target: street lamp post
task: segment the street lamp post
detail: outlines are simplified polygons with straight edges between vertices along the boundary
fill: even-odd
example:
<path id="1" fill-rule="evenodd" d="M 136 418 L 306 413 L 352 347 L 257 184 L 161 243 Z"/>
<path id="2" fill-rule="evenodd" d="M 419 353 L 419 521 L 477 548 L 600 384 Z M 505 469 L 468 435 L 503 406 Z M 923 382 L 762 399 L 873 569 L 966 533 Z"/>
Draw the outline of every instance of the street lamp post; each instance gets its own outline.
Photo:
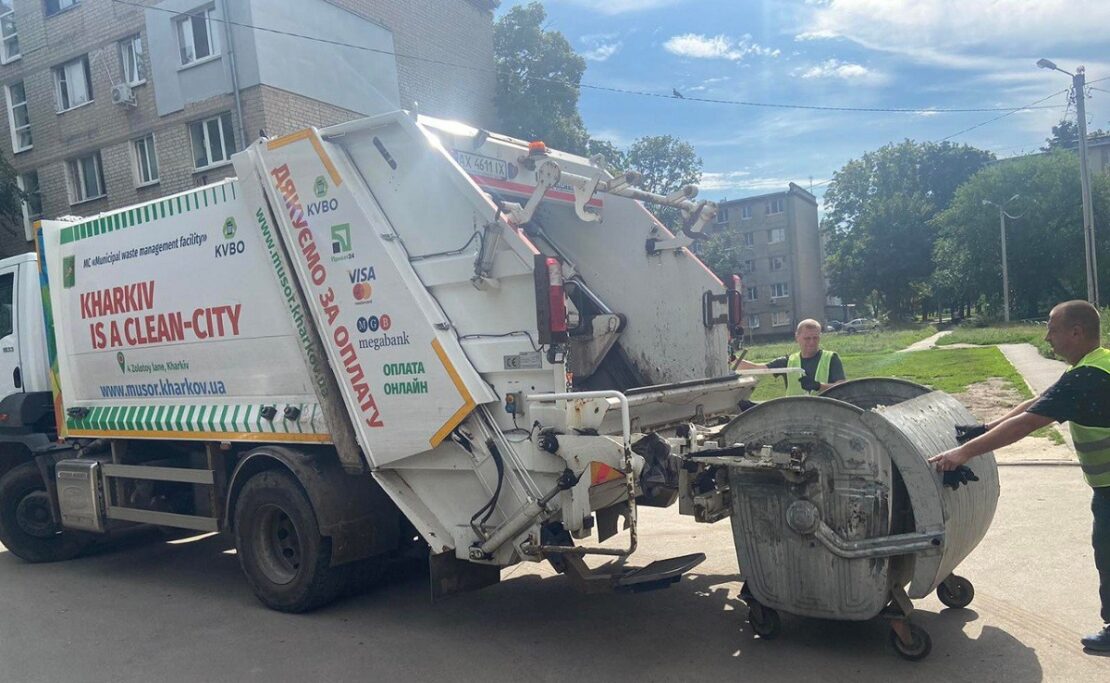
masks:
<path id="1" fill-rule="evenodd" d="M 1087 300 L 1097 307 L 1099 302 L 1097 275 L 1097 261 L 1092 200 L 1091 195 L 1088 163 L 1087 132 L 1085 109 L 1085 68 L 1079 65 L 1074 75 L 1060 68 L 1053 62 L 1042 58 L 1036 62 L 1038 67 L 1062 72 L 1072 78 L 1078 124 L 1081 187 L 1087 284 Z"/>
<path id="2" fill-rule="evenodd" d="M 1010 323 L 1010 307 L 1008 277 L 1008 264 L 1006 242 L 1006 229 L 1005 220 L 1007 217 L 1015 220 L 1021 217 L 1024 213 L 1014 216 L 1008 214 L 1005 210 L 1005 206 L 1014 201 L 1020 198 L 1020 194 L 1015 194 L 1010 198 L 1000 204 L 985 199 L 981 201 L 984 206 L 989 205 L 997 207 L 999 211 L 1001 242 L 1001 251 L 1003 286 L 1004 310 L 1004 322 Z"/>

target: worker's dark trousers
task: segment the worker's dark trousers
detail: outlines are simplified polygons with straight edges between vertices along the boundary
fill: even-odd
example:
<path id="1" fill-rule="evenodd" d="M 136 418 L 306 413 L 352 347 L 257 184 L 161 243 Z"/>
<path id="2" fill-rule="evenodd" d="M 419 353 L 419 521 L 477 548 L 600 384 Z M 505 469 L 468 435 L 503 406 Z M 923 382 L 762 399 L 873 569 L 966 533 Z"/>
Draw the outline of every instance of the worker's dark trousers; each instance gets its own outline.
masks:
<path id="1" fill-rule="evenodd" d="M 1099 573 L 1100 581 L 1101 616 L 1105 624 L 1110 624 L 1110 486 L 1094 488 L 1092 504 L 1092 510 L 1094 517 L 1092 540 L 1096 565 Z"/>

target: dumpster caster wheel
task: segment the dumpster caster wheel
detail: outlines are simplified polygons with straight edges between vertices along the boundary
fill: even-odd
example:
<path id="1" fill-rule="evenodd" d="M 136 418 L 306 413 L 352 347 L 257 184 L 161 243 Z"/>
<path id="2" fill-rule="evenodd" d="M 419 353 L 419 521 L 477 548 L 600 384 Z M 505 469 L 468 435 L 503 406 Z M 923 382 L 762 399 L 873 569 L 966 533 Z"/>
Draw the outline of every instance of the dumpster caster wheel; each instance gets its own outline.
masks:
<path id="1" fill-rule="evenodd" d="M 925 630 L 914 624 L 908 623 L 903 627 L 909 639 L 908 643 L 904 642 L 897 629 L 892 628 L 890 632 L 890 643 L 900 657 L 910 661 L 918 661 L 924 659 L 931 651 L 931 638 Z"/>
<path id="2" fill-rule="evenodd" d="M 763 639 L 770 640 L 775 638 L 781 633 L 781 620 L 777 611 L 754 600 L 748 601 L 749 611 L 748 621 L 756 635 Z"/>
<path id="3" fill-rule="evenodd" d="M 955 575 L 951 575 L 937 586 L 936 592 L 938 599 L 948 608 L 964 608 L 971 604 L 974 598 L 974 586 L 968 579 Z"/>

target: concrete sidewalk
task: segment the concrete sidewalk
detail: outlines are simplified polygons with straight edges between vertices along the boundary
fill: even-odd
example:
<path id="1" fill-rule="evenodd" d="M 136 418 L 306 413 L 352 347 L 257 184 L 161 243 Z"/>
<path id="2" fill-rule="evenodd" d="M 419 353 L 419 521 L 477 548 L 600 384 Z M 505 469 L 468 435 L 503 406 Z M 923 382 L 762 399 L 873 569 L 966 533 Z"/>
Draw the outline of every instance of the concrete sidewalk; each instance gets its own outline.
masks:
<path id="1" fill-rule="evenodd" d="M 1061 361 L 1044 358 L 1033 344 L 1023 343 L 1021 344 L 999 344 L 998 348 L 1007 359 L 1022 376 L 1033 393 L 1039 394 L 1056 382 L 1069 366 Z"/>
<path id="2" fill-rule="evenodd" d="M 907 347 L 898 351 L 899 353 L 906 352 L 910 352 L 928 350 L 934 348 L 937 340 L 951 333 L 951 329 L 938 332 L 931 336 L 914 343 Z"/>

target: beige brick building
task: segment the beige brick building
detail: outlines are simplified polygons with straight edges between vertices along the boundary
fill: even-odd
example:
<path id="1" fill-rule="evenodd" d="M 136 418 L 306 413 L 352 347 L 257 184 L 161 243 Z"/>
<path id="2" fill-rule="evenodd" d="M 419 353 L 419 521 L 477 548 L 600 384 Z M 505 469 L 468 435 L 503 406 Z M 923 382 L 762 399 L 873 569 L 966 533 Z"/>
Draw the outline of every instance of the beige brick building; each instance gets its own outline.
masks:
<path id="1" fill-rule="evenodd" d="M 495 129 L 492 31 L 493 0 L 0 0 L 0 79 L 6 111 L 0 149 L 16 170 L 22 188 L 32 194 L 22 226 L 0 226 L 0 257 L 30 250 L 30 222 L 38 217 L 86 216 L 213 182 L 233 173 L 227 157 L 264 133 L 272 138 L 310 125 L 323 126 L 400 107 Z"/>
<path id="2" fill-rule="evenodd" d="M 735 251 L 740 262 L 745 292 L 744 306 L 745 328 L 753 338 L 792 335 L 798 321 L 813 317 L 824 324 L 825 289 L 816 197 L 792 182 L 786 191 L 721 202 L 718 217 L 718 226 L 735 236 Z"/>

